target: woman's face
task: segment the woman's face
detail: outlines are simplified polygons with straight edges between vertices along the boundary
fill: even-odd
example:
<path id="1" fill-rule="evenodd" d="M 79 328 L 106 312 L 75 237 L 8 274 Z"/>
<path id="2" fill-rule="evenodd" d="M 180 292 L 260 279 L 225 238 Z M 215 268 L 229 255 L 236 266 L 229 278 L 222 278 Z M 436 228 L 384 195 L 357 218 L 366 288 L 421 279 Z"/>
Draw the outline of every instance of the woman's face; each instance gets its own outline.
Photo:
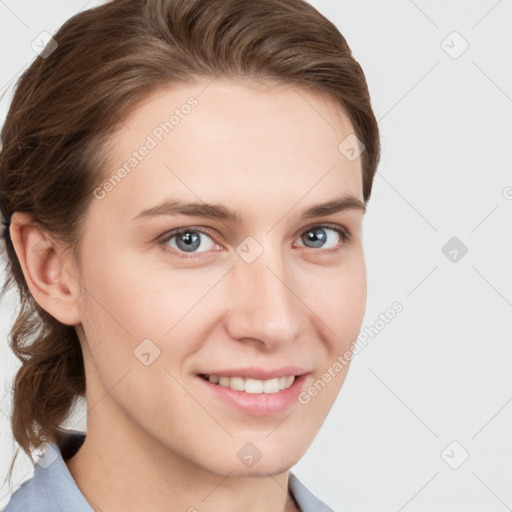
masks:
<path id="1" fill-rule="evenodd" d="M 199 468 L 221 474 L 265 476 L 288 470 L 301 458 L 322 424 L 342 386 L 347 369 L 344 356 L 359 333 L 366 306 L 366 278 L 361 229 L 363 209 L 361 162 L 348 116 L 311 92 L 286 86 L 257 88 L 247 83 L 215 80 L 158 91 L 132 112 L 110 142 L 111 166 L 90 201 L 82 246 L 82 272 L 78 278 L 85 289 L 79 307 L 83 330 L 79 330 L 85 358 L 89 414 L 88 435 L 130 439 L 164 460 L 173 457 Z M 242 368 L 251 375 L 283 377 L 302 374 L 287 391 L 261 393 L 260 382 L 249 383 L 249 391 L 233 390 L 206 381 L 199 374 L 244 376 Z M 345 208 L 323 208 L 344 199 Z M 221 379 L 235 386 L 246 381 Z M 270 392 L 274 382 L 264 384 Z"/>

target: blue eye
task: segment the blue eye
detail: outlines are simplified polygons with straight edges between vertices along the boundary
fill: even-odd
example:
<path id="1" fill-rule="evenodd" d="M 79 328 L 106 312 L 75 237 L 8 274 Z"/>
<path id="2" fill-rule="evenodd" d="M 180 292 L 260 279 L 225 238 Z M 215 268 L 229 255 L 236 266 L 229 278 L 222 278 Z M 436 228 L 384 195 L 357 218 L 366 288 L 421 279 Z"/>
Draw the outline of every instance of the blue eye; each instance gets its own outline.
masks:
<path id="1" fill-rule="evenodd" d="M 340 240 L 345 243 L 351 239 L 351 234 L 343 228 L 324 225 L 320 225 L 318 226 L 314 226 L 310 228 L 302 235 L 300 239 L 303 245 L 304 246 L 316 249 L 322 249 L 327 250 L 326 252 L 331 253 L 341 249 L 340 244 Z"/>
<path id="2" fill-rule="evenodd" d="M 216 244 L 205 232 L 195 229 L 186 228 L 176 231 L 175 231 L 162 241 L 163 243 L 172 242 L 168 245 L 175 250 L 187 253 L 204 252 L 210 250 Z M 206 237 L 210 241 L 206 243 L 203 242 L 203 237 Z"/>

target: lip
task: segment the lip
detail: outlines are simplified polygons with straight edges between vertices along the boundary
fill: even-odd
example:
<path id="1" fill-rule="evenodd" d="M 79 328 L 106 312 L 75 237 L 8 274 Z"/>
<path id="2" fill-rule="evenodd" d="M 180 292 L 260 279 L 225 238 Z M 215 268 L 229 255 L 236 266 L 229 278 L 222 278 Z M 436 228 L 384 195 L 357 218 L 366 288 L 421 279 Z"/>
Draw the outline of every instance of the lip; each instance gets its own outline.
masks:
<path id="1" fill-rule="evenodd" d="M 310 373 L 303 373 L 296 378 L 290 387 L 275 393 L 247 393 L 243 391 L 238 391 L 212 383 L 196 374 L 196 378 L 205 391 L 215 399 L 228 406 L 236 409 L 241 412 L 255 416 L 271 416 L 285 411 L 298 402 L 298 396 L 304 387 L 304 382 Z M 292 373 L 290 375 L 296 375 Z"/>
<path id="2" fill-rule="evenodd" d="M 255 368 L 237 368 L 223 369 L 199 373 L 203 375 L 213 375 L 229 377 L 236 377 L 251 378 L 261 380 L 267 380 L 287 376 L 299 376 L 308 373 L 309 371 L 303 367 L 293 366 L 285 366 L 274 369 L 254 367 Z"/>

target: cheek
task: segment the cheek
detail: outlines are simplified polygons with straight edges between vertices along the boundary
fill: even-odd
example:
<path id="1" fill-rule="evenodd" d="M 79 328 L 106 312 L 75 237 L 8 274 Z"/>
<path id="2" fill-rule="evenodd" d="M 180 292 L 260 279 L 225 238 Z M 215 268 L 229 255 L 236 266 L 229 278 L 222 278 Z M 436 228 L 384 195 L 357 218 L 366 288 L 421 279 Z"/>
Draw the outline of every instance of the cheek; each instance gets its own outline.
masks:
<path id="1" fill-rule="evenodd" d="M 178 269 L 163 265 L 159 262 L 144 265 L 141 258 L 120 257 L 116 259 L 104 256 L 109 265 L 89 266 L 84 273 L 84 285 L 87 290 L 86 296 L 87 306 L 84 311 L 84 325 L 91 347 L 95 352 L 94 359 L 101 365 L 100 358 L 115 359 L 117 366 L 132 367 L 138 350 L 146 347 L 156 354 L 164 356 L 158 362 L 178 360 L 196 349 L 194 342 L 203 338 L 196 333 L 209 326 L 210 320 L 215 317 L 222 302 L 219 298 L 221 286 L 217 286 L 225 273 L 225 269 L 215 268 L 203 269 Z M 101 341 L 108 340 L 108 344 Z"/>
<path id="2" fill-rule="evenodd" d="M 114 243 L 97 244 L 103 251 L 85 255 L 88 266 L 84 270 L 84 284 L 89 305 L 83 327 L 89 322 L 89 331 L 97 333 L 95 337 L 102 355 L 109 356 L 132 363 L 133 352 L 143 340 L 150 339 L 165 356 L 171 346 L 173 359 L 195 350 L 194 339 L 203 339 L 206 332 L 222 315 L 223 304 L 230 303 L 226 295 L 235 291 L 227 289 L 223 279 L 228 269 L 224 266 L 207 265 L 203 267 L 175 268 L 165 262 L 165 256 L 159 254 L 148 256 L 116 250 Z M 320 264 L 300 263 L 291 273 L 291 286 L 299 301 L 295 306 L 304 308 L 305 315 L 312 311 L 311 322 L 316 317 L 323 321 L 324 342 L 328 339 L 331 349 L 344 350 L 359 333 L 366 307 L 366 272 L 362 248 L 359 244 L 343 255 L 341 263 L 329 266 Z M 108 339 L 110 343 L 101 343 L 101 339 Z"/>
<path id="3" fill-rule="evenodd" d="M 90 266 L 85 277 L 85 284 L 95 315 L 99 315 L 103 325 L 130 336 L 133 342 L 152 337 L 161 338 L 185 318 L 195 314 L 205 296 L 212 292 L 223 274 L 222 270 L 215 268 L 203 269 L 195 268 L 173 268 L 162 263 L 162 258 L 154 258 L 139 256 L 135 254 L 121 257 L 112 257 L 113 251 L 106 251 L 104 260 L 109 263 L 94 267 Z"/>
<path id="4" fill-rule="evenodd" d="M 362 253 L 358 251 L 354 256 L 345 260 L 342 265 L 327 269 L 320 269 L 305 280 L 302 289 L 303 301 L 308 305 L 315 315 L 319 317 L 325 325 L 325 336 L 330 342 L 331 348 L 344 351 L 357 336 L 360 330 L 366 309 L 367 286 L 365 265 Z"/>
<path id="5" fill-rule="evenodd" d="M 353 357 L 352 348 L 360 331 L 366 309 L 366 271 L 362 253 L 360 257 L 352 259 L 329 274 L 324 274 L 311 282 L 307 292 L 316 321 L 316 332 L 323 332 L 322 341 L 316 341 L 324 350 L 324 355 L 317 373 L 299 398 L 299 407 L 305 407 L 310 418 L 324 418 L 338 396 L 347 375 Z M 311 425 L 311 441 L 319 425 L 313 421 Z"/>

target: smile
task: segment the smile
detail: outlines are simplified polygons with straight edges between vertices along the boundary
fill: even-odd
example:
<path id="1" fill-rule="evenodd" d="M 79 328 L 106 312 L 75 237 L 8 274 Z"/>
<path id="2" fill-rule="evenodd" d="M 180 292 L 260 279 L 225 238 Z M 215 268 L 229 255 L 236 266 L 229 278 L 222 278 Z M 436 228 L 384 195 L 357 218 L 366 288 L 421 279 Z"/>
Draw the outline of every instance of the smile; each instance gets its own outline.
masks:
<path id="1" fill-rule="evenodd" d="M 266 380 L 261 380 L 250 378 L 216 376 L 218 375 L 197 374 L 196 378 L 203 392 L 217 404 L 223 407 L 254 416 L 270 416 L 283 413 L 298 403 L 298 396 L 304 387 L 310 373 L 293 376 L 276 377 Z M 238 387 L 244 389 L 234 389 L 230 386 Z M 280 386 L 284 378 L 284 387 Z M 212 381 L 219 379 L 217 383 Z"/>
<path id="2" fill-rule="evenodd" d="M 295 379 L 294 375 L 264 380 L 249 378 L 245 378 L 236 376 L 234 377 L 200 374 L 200 377 L 212 383 L 224 387 L 228 387 L 234 390 L 249 393 L 278 393 L 278 392 L 288 388 L 292 385 Z"/>

